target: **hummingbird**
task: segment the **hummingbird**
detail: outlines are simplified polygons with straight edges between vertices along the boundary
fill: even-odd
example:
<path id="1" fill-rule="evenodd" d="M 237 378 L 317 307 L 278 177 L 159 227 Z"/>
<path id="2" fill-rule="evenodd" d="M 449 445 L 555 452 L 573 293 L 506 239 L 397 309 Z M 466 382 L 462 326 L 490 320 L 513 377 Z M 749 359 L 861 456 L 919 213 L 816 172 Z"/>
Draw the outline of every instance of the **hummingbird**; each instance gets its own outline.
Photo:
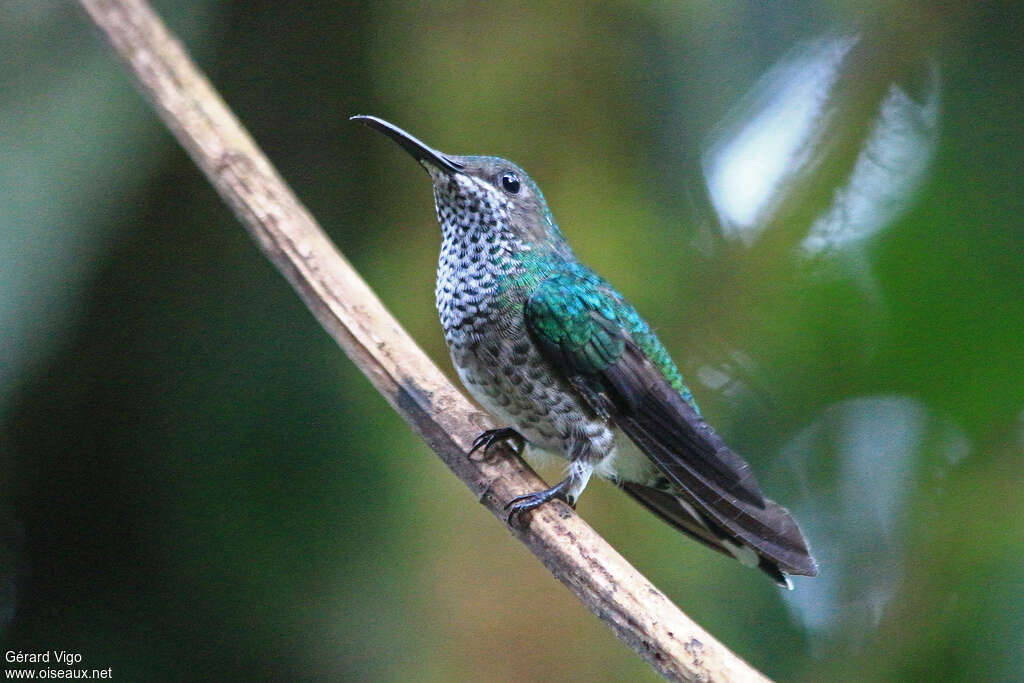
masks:
<path id="1" fill-rule="evenodd" d="M 815 576 L 818 568 L 798 525 L 788 511 L 763 495 L 749 464 L 729 448 L 704 419 L 675 362 L 649 325 L 614 287 L 577 259 L 553 216 L 538 185 L 515 163 L 493 156 L 455 156 L 438 151 L 393 124 L 371 115 L 350 117 L 389 136 L 429 173 L 442 237 L 435 287 L 436 306 L 454 367 L 468 392 L 505 427 L 483 432 L 469 453 L 508 440 L 536 455 L 552 455 L 568 461 L 565 478 L 549 489 L 516 497 L 506 505 L 509 522 L 555 498 L 574 506 L 593 474 L 606 478 L 672 525 L 704 545 L 768 574 L 778 585 L 793 588 L 787 575 Z"/>

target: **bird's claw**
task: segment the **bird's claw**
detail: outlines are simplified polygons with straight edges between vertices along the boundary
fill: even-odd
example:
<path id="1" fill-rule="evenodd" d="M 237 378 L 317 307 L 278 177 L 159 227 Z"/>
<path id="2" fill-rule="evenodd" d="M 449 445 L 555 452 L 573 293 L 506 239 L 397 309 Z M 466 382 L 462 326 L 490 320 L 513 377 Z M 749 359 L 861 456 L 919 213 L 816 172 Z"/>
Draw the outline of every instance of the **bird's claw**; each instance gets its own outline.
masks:
<path id="1" fill-rule="evenodd" d="M 494 444 L 503 441 L 514 441 L 514 449 L 517 455 L 521 455 L 525 446 L 525 439 L 521 434 L 511 427 L 504 427 L 488 430 L 483 432 L 475 439 L 471 448 L 467 455 L 469 457 L 482 448 L 485 456 Z"/>
<path id="2" fill-rule="evenodd" d="M 505 509 L 508 513 L 506 522 L 511 525 L 516 525 L 522 515 L 551 500 L 561 500 L 574 509 L 576 500 L 569 493 L 568 481 L 564 481 L 553 487 L 542 491 L 529 493 L 514 498 L 505 505 Z"/>

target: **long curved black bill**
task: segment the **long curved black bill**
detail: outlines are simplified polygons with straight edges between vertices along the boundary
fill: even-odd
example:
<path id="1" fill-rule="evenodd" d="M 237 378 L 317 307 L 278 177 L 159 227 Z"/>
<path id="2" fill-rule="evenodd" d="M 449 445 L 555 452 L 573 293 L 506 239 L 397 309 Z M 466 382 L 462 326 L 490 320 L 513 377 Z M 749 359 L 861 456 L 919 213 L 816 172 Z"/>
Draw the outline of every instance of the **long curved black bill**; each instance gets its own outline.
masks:
<path id="1" fill-rule="evenodd" d="M 380 118 L 367 115 L 354 115 L 349 120 L 360 122 L 383 133 L 392 139 L 419 162 L 426 161 L 441 170 L 453 173 L 461 171 L 464 167 L 461 163 L 456 162 L 440 152 L 432 148 L 402 129 Z"/>

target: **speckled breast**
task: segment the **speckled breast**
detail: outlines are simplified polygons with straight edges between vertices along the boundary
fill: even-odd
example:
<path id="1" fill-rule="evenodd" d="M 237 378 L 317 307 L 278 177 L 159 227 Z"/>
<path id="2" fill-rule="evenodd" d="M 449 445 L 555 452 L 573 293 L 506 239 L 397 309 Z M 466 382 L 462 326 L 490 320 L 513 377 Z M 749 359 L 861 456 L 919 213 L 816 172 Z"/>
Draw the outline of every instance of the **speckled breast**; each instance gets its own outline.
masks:
<path id="1" fill-rule="evenodd" d="M 566 383 L 552 373 L 524 329 L 520 320 L 518 324 L 507 325 L 501 330 L 486 331 L 471 338 L 465 338 L 456 331 L 448 336 L 452 360 L 463 383 L 477 401 L 500 420 L 515 428 L 535 446 L 564 455 L 576 425 L 586 418 L 584 411 Z"/>

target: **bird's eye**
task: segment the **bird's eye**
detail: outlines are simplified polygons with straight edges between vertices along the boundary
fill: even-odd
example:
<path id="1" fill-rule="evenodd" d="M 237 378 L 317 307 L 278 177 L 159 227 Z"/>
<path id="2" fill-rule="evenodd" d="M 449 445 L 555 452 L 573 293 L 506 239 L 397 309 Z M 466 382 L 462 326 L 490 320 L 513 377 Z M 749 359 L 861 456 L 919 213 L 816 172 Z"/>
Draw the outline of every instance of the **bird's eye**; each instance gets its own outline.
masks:
<path id="1" fill-rule="evenodd" d="M 505 191 L 511 194 L 516 194 L 520 191 L 521 185 L 520 180 L 516 174 L 511 172 L 504 172 L 500 177 L 500 184 Z"/>

